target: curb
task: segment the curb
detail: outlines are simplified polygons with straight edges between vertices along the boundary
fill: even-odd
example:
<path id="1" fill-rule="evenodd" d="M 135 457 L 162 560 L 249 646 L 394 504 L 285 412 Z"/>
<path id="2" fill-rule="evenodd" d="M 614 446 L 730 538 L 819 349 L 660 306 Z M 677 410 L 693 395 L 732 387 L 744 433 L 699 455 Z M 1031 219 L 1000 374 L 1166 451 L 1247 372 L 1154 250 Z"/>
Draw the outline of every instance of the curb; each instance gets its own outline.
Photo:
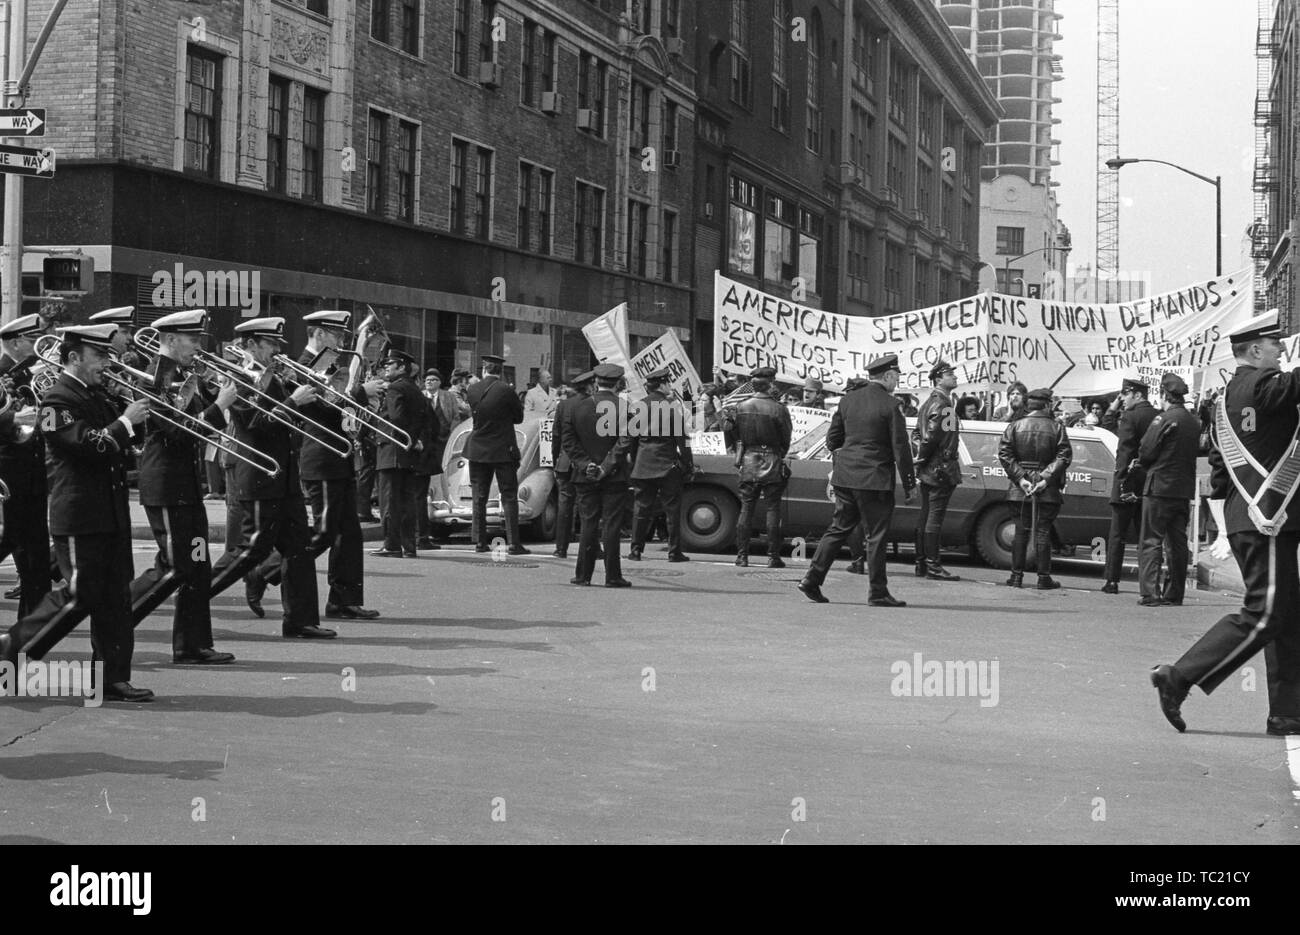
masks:
<path id="1" fill-rule="evenodd" d="M 378 523 L 362 523 L 362 542 L 383 541 L 383 532 L 382 525 Z M 151 528 L 146 524 L 132 524 L 131 533 L 133 541 L 142 541 L 153 544 L 155 541 Z M 225 527 L 224 522 L 210 522 L 208 540 L 210 544 L 225 543 Z"/>
<path id="2" fill-rule="evenodd" d="M 1198 556 L 1196 574 L 1198 586 L 1208 590 L 1229 592 L 1238 595 L 1243 595 L 1245 591 L 1244 584 L 1240 571 L 1234 560 L 1230 559 L 1222 561 L 1209 557 L 1207 551 Z"/>

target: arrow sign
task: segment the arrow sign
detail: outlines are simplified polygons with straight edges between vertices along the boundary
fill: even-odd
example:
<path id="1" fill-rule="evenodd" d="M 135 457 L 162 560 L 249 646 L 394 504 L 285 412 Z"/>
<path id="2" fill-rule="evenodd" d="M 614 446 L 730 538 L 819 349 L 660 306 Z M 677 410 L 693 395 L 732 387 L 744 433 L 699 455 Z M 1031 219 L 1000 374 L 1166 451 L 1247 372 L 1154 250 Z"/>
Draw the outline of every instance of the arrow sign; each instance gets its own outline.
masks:
<path id="1" fill-rule="evenodd" d="M 52 148 L 37 150 L 20 147 L 0 145 L 0 173 L 37 177 L 50 178 L 54 176 L 56 159 L 55 152 Z"/>
<path id="2" fill-rule="evenodd" d="M 46 110 L 42 108 L 28 108 L 24 109 L 0 109 L 0 136 L 20 135 L 28 137 L 41 137 L 45 136 L 46 116 Z"/>

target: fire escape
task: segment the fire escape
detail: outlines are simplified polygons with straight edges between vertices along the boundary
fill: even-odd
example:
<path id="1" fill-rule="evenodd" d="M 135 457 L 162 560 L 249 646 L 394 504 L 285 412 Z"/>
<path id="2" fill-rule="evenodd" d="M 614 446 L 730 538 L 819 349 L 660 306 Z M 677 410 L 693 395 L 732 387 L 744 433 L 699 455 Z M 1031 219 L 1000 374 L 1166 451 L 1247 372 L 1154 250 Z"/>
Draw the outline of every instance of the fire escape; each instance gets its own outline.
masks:
<path id="1" fill-rule="evenodd" d="M 1254 264 L 1254 299 L 1256 311 L 1264 311 L 1268 301 L 1265 276 L 1278 236 L 1273 224 L 1278 212 L 1275 197 L 1279 189 L 1279 176 L 1275 150 L 1281 119 L 1280 108 L 1271 94 L 1274 61 L 1278 40 L 1272 21 L 1272 0 L 1257 0 L 1258 17 L 1256 51 L 1257 73 L 1254 121 L 1255 131 L 1255 162 L 1253 178 L 1254 212 L 1251 230 L 1251 253 Z"/>

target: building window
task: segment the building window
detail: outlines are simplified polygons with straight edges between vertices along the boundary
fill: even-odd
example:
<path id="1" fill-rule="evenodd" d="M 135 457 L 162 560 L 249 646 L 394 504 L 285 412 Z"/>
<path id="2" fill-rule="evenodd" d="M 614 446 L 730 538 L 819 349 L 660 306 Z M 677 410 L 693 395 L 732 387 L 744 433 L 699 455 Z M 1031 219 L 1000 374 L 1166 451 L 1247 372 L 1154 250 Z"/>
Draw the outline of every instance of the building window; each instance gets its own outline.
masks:
<path id="1" fill-rule="evenodd" d="M 390 38 L 389 26 L 390 14 L 390 0 L 371 0 L 371 10 L 370 33 L 371 37 L 381 42 L 388 43 Z"/>
<path id="2" fill-rule="evenodd" d="M 651 91 L 649 87 L 633 79 L 631 83 L 630 99 L 630 150 L 635 153 L 641 153 L 650 143 L 649 131 L 650 125 L 650 105 Z"/>
<path id="3" fill-rule="evenodd" d="M 218 176 L 220 97 L 218 81 L 222 63 L 222 57 L 191 45 L 187 51 L 186 107 L 184 117 L 185 144 L 183 170 L 214 178 Z"/>
<path id="4" fill-rule="evenodd" d="M 496 0 L 481 0 L 480 35 L 479 51 L 481 63 L 495 63 L 495 44 L 493 40 L 493 24 L 496 14 Z"/>
<path id="5" fill-rule="evenodd" d="M 557 34 L 546 30 L 543 34 L 541 49 L 541 86 L 543 91 L 553 92 L 557 90 L 556 80 L 557 54 L 558 49 Z"/>
<path id="6" fill-rule="evenodd" d="M 889 93 L 889 116 L 901 124 L 905 124 L 908 104 L 908 87 L 910 75 L 908 67 L 899 57 L 892 57 L 890 64 Z"/>
<path id="7" fill-rule="evenodd" d="M 945 181 L 942 185 L 941 192 L 940 225 L 946 232 L 949 237 L 954 233 L 954 207 L 955 193 L 952 185 Z"/>
<path id="8" fill-rule="evenodd" d="M 758 195 L 756 186 L 740 177 L 732 176 L 730 185 L 728 265 L 733 271 L 748 275 L 755 275 Z"/>
<path id="9" fill-rule="evenodd" d="M 783 133 L 789 132 L 789 120 L 790 96 L 788 79 L 789 45 L 789 0 L 774 0 L 772 27 L 772 84 L 771 127 Z"/>
<path id="10" fill-rule="evenodd" d="M 854 17 L 852 50 L 853 80 L 869 95 L 874 97 L 874 74 L 876 39 L 870 32 L 863 17 Z"/>
<path id="11" fill-rule="evenodd" d="M 588 184 L 578 181 L 576 185 L 575 214 L 575 260 L 595 266 L 602 266 L 603 246 L 604 191 Z"/>
<path id="12" fill-rule="evenodd" d="M 663 106 L 662 115 L 663 148 L 664 153 L 677 152 L 678 146 L 677 126 L 678 120 L 678 106 L 675 102 L 665 101 Z"/>
<path id="13" fill-rule="evenodd" d="M 679 34 L 679 12 L 680 0 L 664 0 L 662 27 L 664 36 L 670 38 L 677 38 Z"/>
<path id="14" fill-rule="evenodd" d="M 797 220 L 797 208 L 788 200 L 775 195 L 767 195 L 764 234 L 763 275 L 766 280 L 789 284 L 795 278 L 797 268 L 795 227 Z"/>
<path id="15" fill-rule="evenodd" d="M 307 0 L 306 7 L 310 12 L 322 15 L 328 15 L 328 0 Z"/>
<path id="16" fill-rule="evenodd" d="M 808 150 L 814 153 L 820 153 L 822 146 L 822 102 L 823 98 L 821 61 L 822 57 L 822 41 L 821 20 L 818 12 L 814 10 L 808 37 L 807 60 L 807 100 L 806 145 Z"/>
<path id="17" fill-rule="evenodd" d="M 661 246 L 662 254 L 660 268 L 660 277 L 667 282 L 675 281 L 677 266 L 676 260 L 677 214 L 671 211 L 663 211 L 663 225 L 661 233 Z"/>
<path id="18" fill-rule="evenodd" d="M 938 289 L 937 302 L 948 302 L 958 297 L 953 294 L 953 278 L 950 271 L 941 269 L 938 275 Z"/>
<path id="19" fill-rule="evenodd" d="M 905 189 L 905 174 L 906 146 L 902 141 L 891 133 L 888 138 L 886 172 L 886 182 L 889 193 L 901 204 L 902 195 Z"/>
<path id="20" fill-rule="evenodd" d="M 398 216 L 401 220 L 416 223 L 417 157 L 419 150 L 417 125 L 404 121 L 398 121 L 398 163 L 397 170 L 398 192 Z"/>
<path id="21" fill-rule="evenodd" d="M 387 115 L 372 110 L 369 114 L 367 157 L 367 211 L 378 214 L 383 213 L 386 195 L 386 175 L 387 125 L 388 120 Z"/>
<path id="22" fill-rule="evenodd" d="M 629 199 L 628 206 L 627 254 L 628 272 L 644 277 L 647 273 L 647 257 L 646 253 L 648 226 L 648 215 L 649 205 Z"/>
<path id="23" fill-rule="evenodd" d="M 924 220 L 929 220 L 932 208 L 933 184 L 934 172 L 930 165 L 918 159 L 917 165 L 916 198 L 916 209 Z"/>
<path id="24" fill-rule="evenodd" d="M 799 214 L 800 227 L 799 242 L 799 265 L 798 274 L 804 281 L 805 288 L 812 294 L 819 294 L 818 277 L 823 229 L 823 222 L 820 216 L 801 208 Z"/>
<path id="25" fill-rule="evenodd" d="M 578 91 L 578 110 L 590 110 L 588 129 L 597 137 L 604 138 L 604 120 L 605 98 L 608 70 L 607 64 L 586 53 L 582 53 L 579 58 Z"/>
<path id="26" fill-rule="evenodd" d="M 303 111 L 303 160 L 302 164 L 303 178 L 302 197 L 307 200 L 321 201 L 323 196 L 323 175 L 325 108 L 325 92 L 309 88 L 304 90 Z"/>
<path id="27" fill-rule="evenodd" d="M 896 313 L 901 310 L 902 298 L 902 271 L 904 255 L 902 247 L 892 242 L 887 241 L 885 245 L 884 268 L 884 311 L 888 314 Z"/>
<path id="28" fill-rule="evenodd" d="M 468 44 L 469 0 L 454 0 L 455 5 L 453 29 L 453 72 L 463 77 L 468 77 Z"/>
<path id="29" fill-rule="evenodd" d="M 268 95 L 267 150 L 267 186 L 268 190 L 282 193 L 286 191 L 287 159 L 289 80 L 273 77 L 269 80 Z"/>
<path id="30" fill-rule="evenodd" d="M 419 0 L 402 0 L 401 15 L 401 49 L 411 55 L 418 56 L 420 49 L 420 9 Z"/>
<path id="31" fill-rule="evenodd" d="M 731 0 L 731 101 L 747 109 L 752 106 L 752 90 L 748 49 L 749 23 L 749 0 Z"/>
<path id="32" fill-rule="evenodd" d="M 850 144 L 850 160 L 862 173 L 869 175 L 871 171 L 872 133 L 874 120 L 866 110 L 855 103 L 851 105 Z"/>
<path id="33" fill-rule="evenodd" d="M 489 236 L 491 211 L 492 152 L 477 146 L 475 162 L 475 183 L 470 232 L 478 238 L 485 239 Z"/>
<path id="34" fill-rule="evenodd" d="M 935 98 L 928 94 L 922 93 L 919 99 L 918 112 L 917 140 L 919 148 L 927 152 L 933 152 L 933 135 L 935 119 Z"/>
<path id="35" fill-rule="evenodd" d="M 490 230 L 493 154 L 491 150 L 470 144 L 466 141 L 452 138 L 450 225 L 452 232 L 487 240 Z"/>
<path id="36" fill-rule="evenodd" d="M 518 211 L 518 244 L 521 249 L 547 254 L 551 252 L 552 207 L 554 172 L 526 162 L 521 162 Z"/>
<path id="37" fill-rule="evenodd" d="M 1024 295 L 1024 278 L 1025 270 L 1021 268 L 1013 268 L 1009 270 L 1004 266 L 995 267 L 997 292 L 1004 295 Z"/>
<path id="38" fill-rule="evenodd" d="M 639 27 L 641 34 L 650 34 L 653 30 L 653 5 L 652 0 L 639 0 L 639 12 L 640 18 Z"/>
<path id="39" fill-rule="evenodd" d="M 530 107 L 536 107 L 535 90 L 535 77 L 537 42 L 537 24 L 525 18 L 521 46 L 520 91 L 520 103 Z"/>
<path id="40" fill-rule="evenodd" d="M 997 226 L 996 231 L 996 251 L 997 255 L 1018 256 L 1024 253 L 1024 239 L 1025 229 L 1021 227 L 1011 227 Z"/>
<path id="41" fill-rule="evenodd" d="M 914 307 L 925 307 L 931 304 L 930 295 L 931 265 L 929 261 L 917 257 L 914 261 L 915 269 L 915 290 L 912 303 Z"/>
<path id="42" fill-rule="evenodd" d="M 870 262 L 870 247 L 871 233 L 869 229 L 852 221 L 849 225 L 849 240 L 847 254 L 847 272 L 850 297 L 863 302 L 869 301 Z"/>
<path id="43" fill-rule="evenodd" d="M 972 142 L 966 146 L 963 163 L 963 187 L 968 191 L 975 191 L 977 175 L 980 160 L 980 143 Z"/>

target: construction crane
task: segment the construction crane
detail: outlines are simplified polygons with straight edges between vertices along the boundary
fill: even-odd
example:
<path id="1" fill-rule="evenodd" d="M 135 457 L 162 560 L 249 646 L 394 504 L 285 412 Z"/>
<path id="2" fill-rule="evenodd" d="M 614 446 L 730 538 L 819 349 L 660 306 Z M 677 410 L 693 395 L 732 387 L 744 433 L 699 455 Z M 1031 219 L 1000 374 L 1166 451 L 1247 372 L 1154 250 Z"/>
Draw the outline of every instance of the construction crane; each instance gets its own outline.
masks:
<path id="1" fill-rule="evenodd" d="M 1114 283 L 1119 271 L 1119 173 L 1107 167 L 1107 161 L 1119 158 L 1119 0 L 1098 0 L 1097 9 L 1096 198 L 1096 265 L 1094 273 L 1096 286 L 1096 301 L 1105 302 L 1111 300 L 1109 283 Z M 1106 292 L 1102 291 L 1102 282 L 1108 283 Z"/>

